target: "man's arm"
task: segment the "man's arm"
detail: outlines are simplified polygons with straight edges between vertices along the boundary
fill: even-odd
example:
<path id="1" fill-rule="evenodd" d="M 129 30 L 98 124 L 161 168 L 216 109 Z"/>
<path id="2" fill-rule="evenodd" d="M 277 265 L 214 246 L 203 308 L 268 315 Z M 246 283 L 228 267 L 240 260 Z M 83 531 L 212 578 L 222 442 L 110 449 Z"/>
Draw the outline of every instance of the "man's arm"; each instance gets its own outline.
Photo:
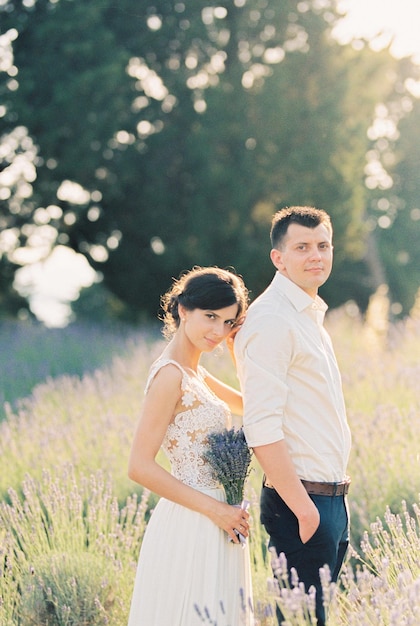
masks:
<path id="1" fill-rule="evenodd" d="M 306 491 L 297 475 L 295 470 L 284 440 L 283 440 L 253 448 L 255 455 L 268 479 L 280 496 L 297 517 L 299 525 L 299 532 L 302 542 L 305 543 L 315 534 L 320 522 L 320 516 L 318 510 Z"/>
<path id="2" fill-rule="evenodd" d="M 293 333 L 288 323 L 270 310 L 245 321 L 244 326 L 235 339 L 235 349 L 239 376 L 244 397 L 244 430 L 248 443 L 252 448 L 264 472 L 280 496 L 298 519 L 301 540 L 305 543 L 312 537 L 319 525 L 319 514 L 317 509 L 302 484 L 297 474 L 284 439 L 283 424 L 284 411 L 289 391 L 286 380 L 289 369 L 295 350 Z"/>

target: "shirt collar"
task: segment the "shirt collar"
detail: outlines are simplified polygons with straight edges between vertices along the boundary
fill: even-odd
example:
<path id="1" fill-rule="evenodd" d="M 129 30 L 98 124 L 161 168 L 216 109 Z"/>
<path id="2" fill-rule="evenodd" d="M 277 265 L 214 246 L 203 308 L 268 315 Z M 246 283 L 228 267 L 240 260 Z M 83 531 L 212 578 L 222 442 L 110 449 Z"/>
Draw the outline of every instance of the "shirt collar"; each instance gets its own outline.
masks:
<path id="1" fill-rule="evenodd" d="M 284 294 L 289 300 L 298 312 L 300 312 L 308 308 L 319 310 L 325 313 L 328 307 L 322 298 L 318 295 L 314 299 L 310 296 L 302 289 L 292 281 L 278 271 L 277 271 L 272 282 L 273 286 Z"/>

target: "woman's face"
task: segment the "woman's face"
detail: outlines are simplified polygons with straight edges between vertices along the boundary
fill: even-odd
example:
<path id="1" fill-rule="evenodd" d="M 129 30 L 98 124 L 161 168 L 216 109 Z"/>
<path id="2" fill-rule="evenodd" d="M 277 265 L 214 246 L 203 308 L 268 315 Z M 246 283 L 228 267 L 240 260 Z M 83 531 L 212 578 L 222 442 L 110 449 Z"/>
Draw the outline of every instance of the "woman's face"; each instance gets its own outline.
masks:
<path id="1" fill-rule="evenodd" d="M 224 308 L 215 310 L 205 310 L 197 308 L 191 311 L 189 311 L 180 306 L 179 313 L 181 320 L 181 324 L 188 339 L 199 350 L 205 352 L 210 352 L 225 339 L 232 330 L 235 323 L 239 308 L 237 303 Z"/>

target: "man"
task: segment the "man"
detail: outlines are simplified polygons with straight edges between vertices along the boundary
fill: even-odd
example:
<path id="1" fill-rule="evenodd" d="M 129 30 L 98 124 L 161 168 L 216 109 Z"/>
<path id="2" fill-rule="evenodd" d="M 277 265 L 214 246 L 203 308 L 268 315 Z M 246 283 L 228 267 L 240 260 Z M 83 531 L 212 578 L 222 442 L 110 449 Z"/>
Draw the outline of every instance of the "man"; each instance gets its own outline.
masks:
<path id="1" fill-rule="evenodd" d="M 333 250 L 331 221 L 327 212 L 310 207 L 290 207 L 278 211 L 273 218 L 271 232 L 272 249 L 270 255 L 277 272 L 272 282 L 250 307 L 245 321 L 235 340 L 235 351 L 239 377 L 244 398 L 244 432 L 265 474 L 261 497 L 261 520 L 270 536 L 270 546 L 286 556 L 289 570 L 295 567 L 300 582 L 304 583 L 306 592 L 313 585 L 316 590 L 316 613 L 319 626 L 326 624 L 319 570 L 327 564 L 336 581 L 348 544 L 348 518 L 345 498 L 349 483 L 346 470 L 351 444 L 338 368 L 330 339 L 322 324 L 327 306 L 318 295 L 318 289 L 329 277 L 332 267 Z M 282 618 L 280 610 L 277 617 L 280 625 Z"/>

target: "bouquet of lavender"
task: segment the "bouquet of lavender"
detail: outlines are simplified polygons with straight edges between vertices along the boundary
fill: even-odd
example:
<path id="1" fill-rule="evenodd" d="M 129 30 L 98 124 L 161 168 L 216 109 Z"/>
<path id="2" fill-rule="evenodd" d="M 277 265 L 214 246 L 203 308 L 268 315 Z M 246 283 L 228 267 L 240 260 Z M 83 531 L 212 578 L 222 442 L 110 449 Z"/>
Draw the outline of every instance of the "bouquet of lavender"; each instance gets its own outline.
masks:
<path id="1" fill-rule="evenodd" d="M 205 458 L 210 465 L 214 479 L 220 482 L 224 488 L 226 495 L 226 499 L 229 504 L 239 506 L 245 510 L 249 503 L 243 499 L 245 481 L 249 473 L 249 468 L 251 460 L 251 452 L 247 444 L 242 428 L 238 429 L 232 428 L 209 434 L 207 439 L 208 447 L 204 455 Z M 245 542 L 245 537 L 236 531 L 242 543 Z"/>

